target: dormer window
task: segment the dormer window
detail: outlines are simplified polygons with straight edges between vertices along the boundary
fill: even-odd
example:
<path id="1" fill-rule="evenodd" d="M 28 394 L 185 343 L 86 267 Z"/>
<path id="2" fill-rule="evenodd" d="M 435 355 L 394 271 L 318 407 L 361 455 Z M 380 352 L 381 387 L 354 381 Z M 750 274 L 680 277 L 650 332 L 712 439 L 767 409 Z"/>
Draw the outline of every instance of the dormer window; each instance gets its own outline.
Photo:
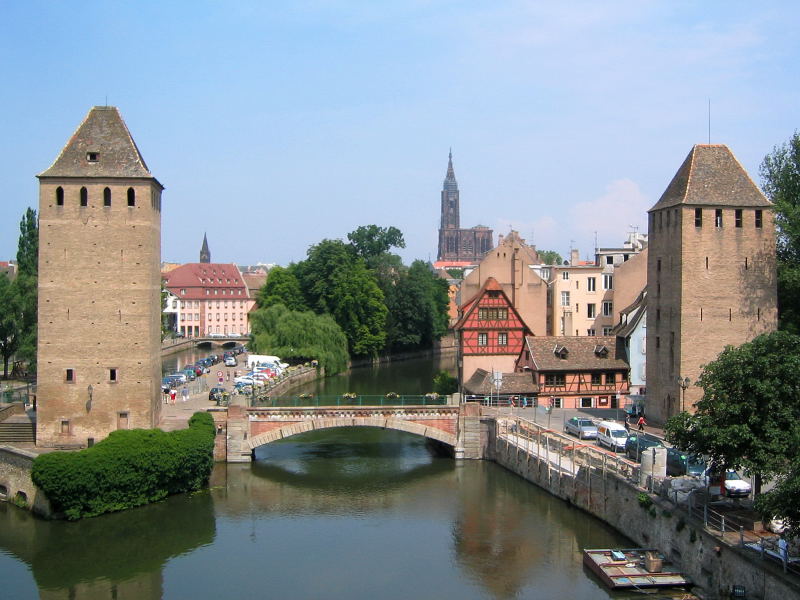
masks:
<path id="1" fill-rule="evenodd" d="M 607 357 L 608 353 L 608 348 L 604 345 L 596 345 L 594 348 L 594 353 L 599 357 L 603 358 Z"/>
<path id="2" fill-rule="evenodd" d="M 568 355 L 568 350 L 565 346 L 561 345 L 556 345 L 553 352 L 555 356 L 561 359 L 566 359 Z"/>
<path id="3" fill-rule="evenodd" d="M 99 153 L 97 152 L 93 152 L 89 151 L 91 152 L 87 152 L 86 157 L 87 161 L 90 162 L 94 163 L 99 162 Z"/>

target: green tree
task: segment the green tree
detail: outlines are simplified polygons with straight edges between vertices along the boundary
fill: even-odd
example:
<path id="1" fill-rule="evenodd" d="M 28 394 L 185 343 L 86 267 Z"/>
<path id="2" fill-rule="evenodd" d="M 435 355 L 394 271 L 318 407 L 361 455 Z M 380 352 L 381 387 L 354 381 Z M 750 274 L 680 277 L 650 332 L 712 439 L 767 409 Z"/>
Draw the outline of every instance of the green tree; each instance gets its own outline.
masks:
<path id="1" fill-rule="evenodd" d="M 350 353 L 355 356 L 375 356 L 385 346 L 387 309 L 384 300 L 384 295 L 371 272 L 367 268 L 362 258 L 357 256 L 351 247 L 338 240 L 324 240 L 308 250 L 307 259 L 295 265 L 295 272 L 308 305 L 316 312 L 331 314 L 347 336 Z"/>
<path id="2" fill-rule="evenodd" d="M 257 295 L 257 305 L 263 309 L 276 304 L 282 304 L 292 311 L 303 311 L 308 310 L 298 281 L 291 269 L 276 266 L 270 269 L 266 282 Z"/>
<path id="3" fill-rule="evenodd" d="M 760 168 L 764 193 L 775 204 L 775 216 L 777 231 L 777 245 L 778 297 L 780 328 L 800 334 L 800 135 L 796 131 L 788 143 L 775 147 L 772 152 L 765 157 Z"/>
<path id="4" fill-rule="evenodd" d="M 38 276 L 38 225 L 36 213 L 33 209 L 28 208 L 20 223 L 20 234 L 17 254 L 18 272 L 14 284 L 17 289 L 21 313 L 21 320 L 19 324 L 19 347 L 16 355 L 28 362 L 29 371 L 35 370 L 37 330 Z"/>
<path id="5" fill-rule="evenodd" d="M 405 242 L 401 231 L 395 227 L 391 226 L 387 228 L 380 227 L 374 224 L 372 225 L 358 227 L 355 231 L 348 233 L 347 237 L 355 251 L 357 255 L 364 259 L 369 264 L 373 258 L 388 253 L 391 248 L 405 248 Z"/>
<path id="6" fill-rule="evenodd" d="M 558 252 L 550 250 L 537 250 L 539 257 L 543 264 L 550 265 L 561 265 L 563 262 L 563 258 Z"/>
<path id="7" fill-rule="evenodd" d="M 5 273 L 0 273 L 0 354 L 3 360 L 3 378 L 7 380 L 9 362 L 11 358 L 19 348 L 22 316 L 17 286 L 11 281 Z"/>
<path id="8" fill-rule="evenodd" d="M 433 381 L 434 392 L 441 395 L 449 395 L 458 391 L 458 380 L 456 377 L 452 376 L 446 371 L 442 370 L 437 373 L 434 378 Z"/>
<path id="9" fill-rule="evenodd" d="M 347 339 L 343 332 L 330 315 L 318 315 L 310 311 L 293 311 L 281 304 L 275 304 L 268 307 L 258 309 L 251 315 L 252 339 L 249 346 L 255 353 L 276 355 L 291 362 L 301 362 L 317 360 L 328 376 L 345 370 L 348 363 Z"/>
<path id="10" fill-rule="evenodd" d="M 666 425 L 667 440 L 684 450 L 709 457 L 716 468 L 742 468 L 756 475 L 756 494 L 760 491 L 761 478 L 769 480 L 787 473 L 800 456 L 800 337 L 781 330 L 760 336 L 738 347 L 729 346 L 712 362 L 705 366 L 698 382 L 703 389 L 703 398 L 697 403 L 695 414 L 681 413 L 669 419 Z"/>
<path id="11" fill-rule="evenodd" d="M 425 262 L 416 259 L 387 295 L 387 305 L 389 309 L 388 328 L 388 344 L 391 349 L 397 351 L 404 351 L 422 348 L 429 348 L 446 333 L 448 324 L 448 295 L 447 282 L 434 274 Z"/>

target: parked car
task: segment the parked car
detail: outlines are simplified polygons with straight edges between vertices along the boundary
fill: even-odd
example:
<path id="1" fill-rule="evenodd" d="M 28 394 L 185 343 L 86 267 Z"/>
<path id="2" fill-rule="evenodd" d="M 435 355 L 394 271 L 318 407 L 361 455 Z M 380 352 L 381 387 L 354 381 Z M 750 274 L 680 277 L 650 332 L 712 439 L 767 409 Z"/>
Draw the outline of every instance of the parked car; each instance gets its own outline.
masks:
<path id="1" fill-rule="evenodd" d="M 168 377 L 176 379 L 180 384 L 185 383 L 188 381 L 188 375 L 184 373 L 174 373 L 167 376 Z"/>
<path id="2" fill-rule="evenodd" d="M 709 494 L 718 495 L 734 498 L 746 498 L 751 492 L 751 487 L 749 483 L 741 478 L 736 471 L 729 469 L 723 473 L 711 473 L 710 470 L 706 472 L 705 479 L 709 488 Z"/>
<path id="3" fill-rule="evenodd" d="M 192 368 L 186 368 L 182 371 L 187 377 L 188 381 L 193 381 L 196 379 L 197 375 L 194 369 Z"/>
<path id="4" fill-rule="evenodd" d="M 238 364 L 236 359 L 234 356 L 230 356 L 226 358 L 224 362 L 225 366 L 230 367 L 234 367 Z"/>
<path id="5" fill-rule="evenodd" d="M 668 448 L 666 463 L 667 475 L 672 476 L 682 476 L 686 475 L 698 477 L 702 476 L 705 472 L 707 468 L 706 462 L 702 458 L 695 455 L 684 452 L 676 448 Z"/>
<path id="6" fill-rule="evenodd" d="M 221 387 L 214 387 L 209 390 L 209 394 L 208 399 L 211 401 L 216 401 L 222 398 L 222 396 L 225 391 L 225 389 Z"/>
<path id="7" fill-rule="evenodd" d="M 661 441 L 655 438 L 649 436 L 636 433 L 630 433 L 625 444 L 625 453 L 627 457 L 640 463 L 642 454 L 646 450 L 655 447 L 664 447 Z"/>
<path id="8" fill-rule="evenodd" d="M 565 422 L 564 427 L 565 432 L 576 436 L 580 439 L 596 439 L 598 430 L 597 427 L 591 419 L 578 417 L 572 417 Z"/>
<path id="9" fill-rule="evenodd" d="M 621 452 L 625 450 L 625 445 L 628 437 L 628 433 L 623 425 L 612 421 L 601 421 L 597 427 L 597 443 L 602 447 L 606 447 L 615 452 Z"/>

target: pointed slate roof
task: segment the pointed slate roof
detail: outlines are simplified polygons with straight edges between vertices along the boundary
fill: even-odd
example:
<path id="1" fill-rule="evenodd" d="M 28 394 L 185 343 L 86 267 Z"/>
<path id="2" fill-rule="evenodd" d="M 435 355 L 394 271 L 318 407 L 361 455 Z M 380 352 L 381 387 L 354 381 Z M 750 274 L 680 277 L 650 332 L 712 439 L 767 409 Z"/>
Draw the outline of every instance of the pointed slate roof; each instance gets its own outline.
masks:
<path id="1" fill-rule="evenodd" d="M 454 192 L 458 191 L 458 187 L 454 172 L 453 164 L 452 159 L 452 150 L 449 154 L 448 165 L 446 175 L 443 186 L 443 190 L 447 191 Z"/>
<path id="2" fill-rule="evenodd" d="M 703 206 L 768 207 L 773 205 L 765 197 L 727 146 L 698 144 L 694 146 L 659 200 L 648 212 L 683 204 Z"/>
<path id="3" fill-rule="evenodd" d="M 153 178 L 117 108 L 109 106 L 95 106 L 90 111 L 50 167 L 37 177 L 102 177 Z"/>
<path id="4" fill-rule="evenodd" d="M 210 251 L 208 245 L 207 239 L 207 235 L 204 233 L 203 243 L 200 252 L 200 263 L 211 263 L 210 256 Z"/>

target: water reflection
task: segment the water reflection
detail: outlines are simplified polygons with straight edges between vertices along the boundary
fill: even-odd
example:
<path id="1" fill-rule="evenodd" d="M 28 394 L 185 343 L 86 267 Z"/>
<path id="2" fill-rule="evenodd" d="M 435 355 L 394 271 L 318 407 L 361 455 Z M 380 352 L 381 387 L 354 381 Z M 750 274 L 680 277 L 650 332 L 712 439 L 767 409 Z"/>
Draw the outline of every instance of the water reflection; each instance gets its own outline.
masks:
<path id="1" fill-rule="evenodd" d="M 367 427 L 312 432 L 261 447 L 254 465 L 218 465 L 213 472 L 211 490 L 123 513 L 73 523 L 45 522 L 11 506 L 0 504 L 0 576 L 4 597 L 31 598 L 38 591 L 42 598 L 133 598 L 137 599 L 251 597 L 406 600 L 412 598 L 506 599 L 511 598 L 568 598 L 576 600 L 614 597 L 582 569 L 580 551 L 584 547 L 624 546 L 630 543 L 599 522 L 493 464 L 479 461 L 459 462 L 433 454 L 423 438 L 396 431 Z"/>
<path id="2" fill-rule="evenodd" d="M 0 548 L 13 555 L 29 567 L 42 598 L 123 598 L 158 599 L 162 597 L 162 569 L 166 563 L 201 546 L 213 543 L 215 536 L 215 525 L 211 495 L 207 490 L 191 496 L 177 496 L 160 503 L 121 513 L 107 515 L 74 523 L 43 520 L 8 504 L 0 503 Z M 14 591 L 16 583 L 3 580 L 4 592 L 10 591 L 8 597 L 30 597 Z"/>

